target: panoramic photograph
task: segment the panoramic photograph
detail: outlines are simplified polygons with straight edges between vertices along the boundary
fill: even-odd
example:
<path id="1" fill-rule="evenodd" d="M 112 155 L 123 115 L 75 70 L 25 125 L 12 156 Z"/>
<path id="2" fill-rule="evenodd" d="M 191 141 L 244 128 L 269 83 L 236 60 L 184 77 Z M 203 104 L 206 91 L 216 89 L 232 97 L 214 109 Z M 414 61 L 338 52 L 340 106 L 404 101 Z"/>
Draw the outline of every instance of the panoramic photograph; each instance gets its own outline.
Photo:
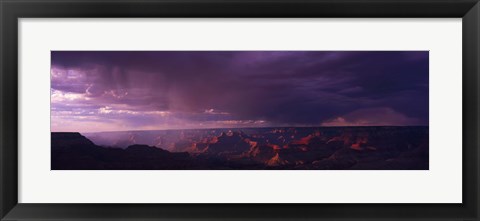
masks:
<path id="1" fill-rule="evenodd" d="M 429 51 L 51 51 L 51 170 L 429 170 Z"/>

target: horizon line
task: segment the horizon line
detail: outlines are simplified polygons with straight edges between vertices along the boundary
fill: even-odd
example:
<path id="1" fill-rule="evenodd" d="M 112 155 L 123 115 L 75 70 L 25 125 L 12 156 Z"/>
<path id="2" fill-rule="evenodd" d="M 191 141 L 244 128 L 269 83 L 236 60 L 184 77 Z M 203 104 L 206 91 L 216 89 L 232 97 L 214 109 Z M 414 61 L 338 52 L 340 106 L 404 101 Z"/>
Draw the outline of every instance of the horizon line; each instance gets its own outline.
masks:
<path id="1" fill-rule="evenodd" d="M 187 130 L 202 130 L 225 129 L 255 129 L 278 128 L 330 128 L 353 127 L 427 127 L 430 125 L 353 125 L 351 126 L 279 126 L 257 127 L 225 127 L 203 128 L 194 128 L 172 129 L 158 129 L 136 130 L 123 130 L 101 131 L 84 132 L 76 131 L 49 131 L 52 133 L 100 133 L 123 132 L 135 132 L 158 131 L 164 131 Z"/>

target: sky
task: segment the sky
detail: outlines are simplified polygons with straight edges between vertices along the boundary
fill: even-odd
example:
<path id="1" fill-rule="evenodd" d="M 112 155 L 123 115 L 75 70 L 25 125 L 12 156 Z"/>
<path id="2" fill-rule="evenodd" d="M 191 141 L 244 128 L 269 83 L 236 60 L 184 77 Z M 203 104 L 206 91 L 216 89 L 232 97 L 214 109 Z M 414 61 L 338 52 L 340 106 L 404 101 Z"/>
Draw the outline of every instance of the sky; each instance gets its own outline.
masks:
<path id="1" fill-rule="evenodd" d="M 85 132 L 209 128 L 265 127 L 286 126 L 385 126 L 428 125 L 429 58 L 428 51 L 51 51 L 51 128 L 53 132 L 65 131 Z"/>

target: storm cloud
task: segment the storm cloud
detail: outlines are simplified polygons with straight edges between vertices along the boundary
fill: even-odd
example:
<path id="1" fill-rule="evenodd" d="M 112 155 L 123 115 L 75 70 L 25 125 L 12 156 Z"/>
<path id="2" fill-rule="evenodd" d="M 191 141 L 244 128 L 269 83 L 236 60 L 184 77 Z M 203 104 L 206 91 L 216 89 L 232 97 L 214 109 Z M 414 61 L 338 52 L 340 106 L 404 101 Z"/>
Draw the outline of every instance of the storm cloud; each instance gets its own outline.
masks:
<path id="1" fill-rule="evenodd" d="M 51 61 L 52 131 L 73 131 L 88 132 L 97 131 L 229 127 L 286 126 L 328 126 L 415 125 L 428 125 L 428 90 L 429 68 L 428 51 L 51 51 Z"/>

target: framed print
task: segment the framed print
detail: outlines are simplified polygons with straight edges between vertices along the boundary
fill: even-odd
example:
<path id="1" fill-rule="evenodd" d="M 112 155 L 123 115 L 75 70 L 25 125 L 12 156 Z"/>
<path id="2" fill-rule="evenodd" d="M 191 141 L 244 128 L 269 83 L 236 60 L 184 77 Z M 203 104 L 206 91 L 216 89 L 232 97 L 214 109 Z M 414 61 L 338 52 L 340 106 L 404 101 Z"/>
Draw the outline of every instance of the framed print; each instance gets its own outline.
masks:
<path id="1" fill-rule="evenodd" d="M 131 169 L 150 170 L 392 170 L 429 170 L 428 107 L 428 51 L 190 51 L 51 51 L 51 170 L 127 170 Z M 400 75 L 395 81 L 387 82 L 384 72 Z M 416 115 L 409 117 L 402 114 L 412 109 Z M 384 67 L 372 66 L 384 62 Z M 325 67 L 335 61 L 334 67 Z M 403 89 L 401 81 L 408 85 Z M 404 95 L 416 98 L 405 99 Z M 352 68 L 341 68 L 352 64 Z M 248 93 L 242 90 L 249 87 Z"/>
<path id="2" fill-rule="evenodd" d="M 300 2 L 286 1 L 141 1 L 5 1 L 1 2 L 2 41 L 1 78 L 1 220 L 58 219 L 62 220 L 145 219 L 161 220 L 174 219 L 270 220 L 274 219 L 345 220 L 374 219 L 425 220 L 429 219 L 478 220 L 478 180 L 479 164 L 478 137 L 479 5 L 477 1 L 338 1 L 320 0 Z"/>

